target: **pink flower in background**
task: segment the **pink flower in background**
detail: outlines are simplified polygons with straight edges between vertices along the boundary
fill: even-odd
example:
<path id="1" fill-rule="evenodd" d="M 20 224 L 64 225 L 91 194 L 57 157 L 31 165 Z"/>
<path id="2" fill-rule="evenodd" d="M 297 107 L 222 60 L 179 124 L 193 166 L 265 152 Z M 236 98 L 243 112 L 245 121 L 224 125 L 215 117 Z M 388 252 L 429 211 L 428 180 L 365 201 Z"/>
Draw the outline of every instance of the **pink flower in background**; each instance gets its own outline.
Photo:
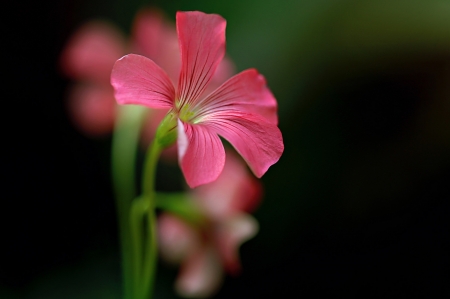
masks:
<path id="1" fill-rule="evenodd" d="M 218 135 L 228 140 L 246 161 L 256 176 L 261 177 L 269 167 L 278 161 L 284 149 L 281 133 L 277 126 L 277 102 L 267 87 L 264 77 L 254 69 L 245 70 L 231 78 L 211 93 L 204 96 L 205 91 L 225 53 L 225 31 L 226 21 L 219 15 L 196 12 L 177 12 L 177 29 L 181 55 L 181 70 L 176 89 L 168 74 L 153 61 L 142 56 L 131 54 L 125 56 L 116 62 L 111 75 L 111 82 L 114 88 L 117 101 L 121 104 L 137 104 L 159 109 L 169 109 L 178 120 L 178 152 L 180 165 L 189 186 L 194 187 L 214 181 L 220 174 L 225 164 L 225 151 Z"/>
<path id="2" fill-rule="evenodd" d="M 188 297 L 207 297 L 213 294 L 221 285 L 224 271 L 233 274 L 238 274 L 241 269 L 238 252 L 239 247 L 242 243 L 251 238 L 257 233 L 258 227 L 257 221 L 247 213 L 251 212 L 259 203 L 262 195 L 260 183 L 248 173 L 245 167 L 236 155 L 228 153 L 228 157 L 223 171 L 215 182 L 198 187 L 191 192 L 192 201 L 205 217 L 207 221 L 203 227 L 194 227 L 173 215 L 166 213 L 160 216 L 158 224 L 161 254 L 163 258 L 174 263 L 181 263 L 181 269 L 176 282 L 176 289 L 182 295 Z"/>
<path id="3" fill-rule="evenodd" d="M 78 81 L 70 90 L 68 96 L 68 106 L 70 115 L 75 125 L 86 134 L 92 136 L 99 136 L 107 134 L 112 131 L 116 114 L 114 95 L 113 90 L 109 83 L 109 75 L 115 60 L 125 52 L 125 42 L 119 31 L 111 25 L 105 22 L 94 21 L 88 23 L 81 27 L 69 41 L 61 56 L 61 66 L 64 73 L 70 77 Z"/>

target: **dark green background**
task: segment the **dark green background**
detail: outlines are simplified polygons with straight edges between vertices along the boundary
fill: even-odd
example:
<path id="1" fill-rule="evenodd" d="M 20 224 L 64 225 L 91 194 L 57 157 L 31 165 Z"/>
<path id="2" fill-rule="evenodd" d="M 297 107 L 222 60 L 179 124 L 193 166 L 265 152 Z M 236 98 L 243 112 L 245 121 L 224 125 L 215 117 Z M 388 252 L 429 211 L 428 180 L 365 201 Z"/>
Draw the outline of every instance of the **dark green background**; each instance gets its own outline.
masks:
<path id="1" fill-rule="evenodd" d="M 279 102 L 280 127 L 285 140 L 285 153 L 263 178 L 265 197 L 255 215 L 261 226 L 260 235 L 242 246 L 241 254 L 244 271 L 240 277 L 228 277 L 216 298 L 315 298 L 319 297 L 402 298 L 414 294 L 424 298 L 444 298 L 450 295 L 449 199 L 450 193 L 450 2 L 442 0 L 302 1 L 253 0 L 203 1 L 96 1 L 19 2 L 4 11 L 10 12 L 3 27 L 2 47 L 6 54 L 2 55 L 8 80 L 4 82 L 3 132 L 7 153 L 3 156 L 2 237 L 0 263 L 0 298 L 119 298 L 120 284 L 119 260 L 114 205 L 109 177 L 109 139 L 91 140 L 78 133 L 66 117 L 64 100 L 69 81 L 58 71 L 58 56 L 68 38 L 85 21 L 99 17 L 111 20 L 127 32 L 136 11 L 143 3 L 160 7 L 173 19 L 177 10 L 197 10 L 220 14 L 227 19 L 227 52 L 240 71 L 253 66 L 263 73 Z M 161 264 L 156 298 L 175 298 L 171 285 L 178 269 Z M 166 174 L 178 170 L 170 168 L 160 172 Z M 160 181 L 159 188 L 170 188 Z"/>

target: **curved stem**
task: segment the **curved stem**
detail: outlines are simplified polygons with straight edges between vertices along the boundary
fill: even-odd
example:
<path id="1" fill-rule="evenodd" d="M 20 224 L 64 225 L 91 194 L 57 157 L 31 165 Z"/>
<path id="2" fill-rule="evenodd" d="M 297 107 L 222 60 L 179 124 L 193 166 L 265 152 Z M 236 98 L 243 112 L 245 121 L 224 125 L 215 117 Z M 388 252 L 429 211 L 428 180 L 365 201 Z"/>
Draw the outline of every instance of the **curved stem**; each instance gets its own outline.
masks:
<path id="1" fill-rule="evenodd" d="M 124 295 L 124 299 L 132 299 L 132 277 L 133 273 L 131 236 L 129 234 L 130 229 L 129 212 L 131 202 L 136 196 L 135 173 L 135 163 L 140 129 L 146 110 L 136 106 L 118 106 L 118 117 L 113 134 L 111 159 L 112 167 L 111 172 L 116 203 L 121 251 Z"/>
<path id="2" fill-rule="evenodd" d="M 147 228 L 148 228 L 144 254 L 142 273 L 142 298 L 151 298 L 153 291 L 157 259 L 157 233 L 156 226 L 155 203 L 155 178 L 157 162 L 162 149 L 156 141 L 149 147 L 146 158 L 142 183 L 143 197 L 148 207 L 147 212 Z"/>

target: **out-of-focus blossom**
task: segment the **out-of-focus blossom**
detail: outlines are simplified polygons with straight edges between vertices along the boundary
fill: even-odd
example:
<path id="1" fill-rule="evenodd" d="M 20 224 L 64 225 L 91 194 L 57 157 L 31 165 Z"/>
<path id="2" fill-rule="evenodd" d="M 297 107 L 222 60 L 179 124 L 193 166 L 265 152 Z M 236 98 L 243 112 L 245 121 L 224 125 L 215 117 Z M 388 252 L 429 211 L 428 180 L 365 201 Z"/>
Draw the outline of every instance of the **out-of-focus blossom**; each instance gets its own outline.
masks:
<path id="1" fill-rule="evenodd" d="M 121 104 L 136 104 L 158 109 L 170 109 L 169 115 L 175 122 L 178 132 L 178 153 L 181 168 L 189 186 L 194 187 L 214 181 L 220 174 L 225 164 L 225 151 L 218 134 L 228 140 L 243 157 L 257 177 L 261 177 L 269 167 L 278 161 L 284 149 L 281 133 L 277 126 L 277 101 L 267 87 L 264 77 L 254 69 L 244 71 L 229 79 L 206 97 L 202 97 L 214 75 L 225 53 L 225 31 L 226 21 L 219 15 L 196 12 L 177 12 L 177 28 L 182 60 L 177 89 L 167 73 L 153 61 L 143 56 L 131 54 L 124 56 L 116 62 L 111 77 L 111 82 L 114 88 L 117 101 Z"/>
<path id="2" fill-rule="evenodd" d="M 176 282 L 176 290 L 185 297 L 207 297 L 213 294 L 221 285 L 224 271 L 231 274 L 238 274 L 241 268 L 238 252 L 239 246 L 257 233 L 259 223 L 249 214 L 259 203 L 262 195 L 260 182 L 250 175 L 242 162 L 235 154 L 227 153 L 228 157 L 223 171 L 215 182 L 201 186 L 191 191 L 191 200 L 195 206 L 206 219 L 201 225 L 193 225 L 169 213 L 165 213 L 160 216 L 158 225 L 161 255 L 167 261 L 181 264 L 180 272 Z"/>
<path id="3" fill-rule="evenodd" d="M 68 93 L 68 109 L 73 123 L 81 130 L 88 135 L 93 136 L 99 136 L 107 134 L 112 131 L 116 114 L 114 99 L 113 90 L 109 83 L 109 74 L 116 59 L 126 51 L 125 46 L 125 42 L 119 30 L 109 23 L 97 21 L 92 21 L 81 27 L 68 42 L 66 47 L 61 56 L 61 66 L 63 73 L 77 81 Z"/>

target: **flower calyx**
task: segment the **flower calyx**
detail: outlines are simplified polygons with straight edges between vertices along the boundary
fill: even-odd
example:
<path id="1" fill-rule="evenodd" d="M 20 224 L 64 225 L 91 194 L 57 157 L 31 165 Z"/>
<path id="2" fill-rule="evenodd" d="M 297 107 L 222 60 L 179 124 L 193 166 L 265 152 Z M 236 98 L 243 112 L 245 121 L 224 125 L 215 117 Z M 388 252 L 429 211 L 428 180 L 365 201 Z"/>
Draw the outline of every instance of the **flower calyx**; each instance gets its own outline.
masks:
<path id="1" fill-rule="evenodd" d="M 156 134 L 155 140 L 158 144 L 161 149 L 167 148 L 175 143 L 177 139 L 177 117 L 171 109 L 167 114 L 161 122 L 157 129 Z"/>

